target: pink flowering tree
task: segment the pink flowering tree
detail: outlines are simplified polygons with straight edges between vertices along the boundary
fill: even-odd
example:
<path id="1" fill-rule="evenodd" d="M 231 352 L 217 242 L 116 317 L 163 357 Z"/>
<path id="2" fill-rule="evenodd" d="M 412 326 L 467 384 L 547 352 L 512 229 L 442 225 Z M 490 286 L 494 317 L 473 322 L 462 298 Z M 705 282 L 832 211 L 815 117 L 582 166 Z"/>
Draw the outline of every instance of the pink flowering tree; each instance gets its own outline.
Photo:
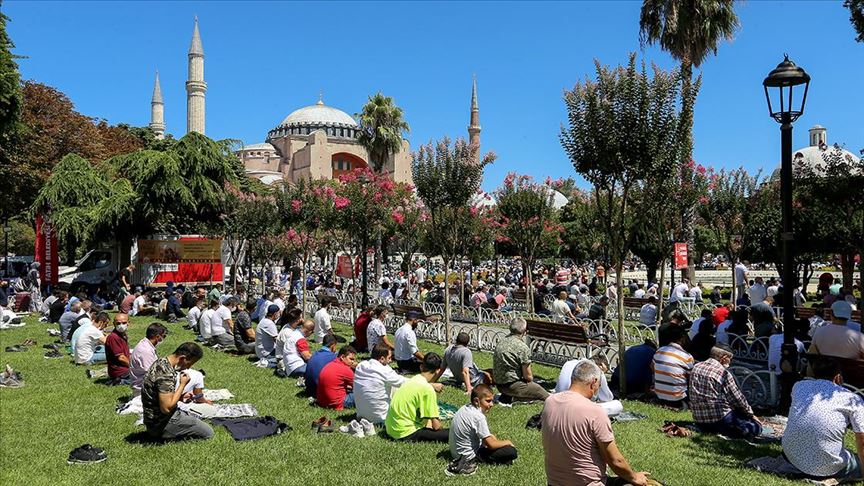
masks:
<path id="1" fill-rule="evenodd" d="M 428 211 L 413 193 L 413 186 L 403 186 L 408 192 L 400 199 L 401 203 L 394 207 L 386 224 L 385 241 L 389 242 L 388 246 L 399 250 L 402 254 L 401 270 L 407 275 L 412 268 L 414 254 L 420 249 L 423 237 L 426 233 L 425 226 L 429 220 L 429 215 Z M 407 295 L 411 290 L 410 285 L 406 290 Z"/>
<path id="2" fill-rule="evenodd" d="M 413 155 L 412 172 L 417 194 L 428 211 L 429 219 L 425 226 L 426 234 L 423 239 L 426 252 L 430 255 L 440 255 L 444 262 L 445 296 L 445 322 L 446 336 L 450 337 L 450 268 L 455 259 L 461 254 L 461 247 L 466 218 L 472 217 L 469 203 L 480 187 L 484 167 L 495 160 L 495 153 L 488 153 L 480 159 L 478 155 L 479 147 L 470 145 L 463 139 L 457 139 L 454 144 L 446 137 L 437 142 L 421 145 Z"/>
<path id="3" fill-rule="evenodd" d="M 269 187 L 255 187 L 254 191 L 244 192 L 235 185 L 226 183 L 225 187 L 226 197 L 225 211 L 222 215 L 222 235 L 229 249 L 229 262 L 231 266 L 231 277 L 232 285 L 236 291 L 238 269 L 241 255 L 246 255 L 247 275 L 251 276 L 251 268 L 253 261 L 260 261 L 262 265 L 268 264 L 275 255 L 273 248 L 263 244 L 262 237 L 278 233 L 279 221 L 275 216 L 278 212 L 275 195 Z"/>
<path id="4" fill-rule="evenodd" d="M 509 172 L 501 186 L 495 192 L 497 203 L 498 221 L 497 230 L 503 241 L 508 241 L 521 258 L 526 285 L 528 310 L 533 313 L 533 281 L 532 270 L 537 257 L 541 255 L 556 254 L 563 243 L 562 237 L 563 229 L 558 219 L 559 213 L 554 206 L 554 181 L 549 180 L 544 184 L 538 184 L 529 176 Z"/>

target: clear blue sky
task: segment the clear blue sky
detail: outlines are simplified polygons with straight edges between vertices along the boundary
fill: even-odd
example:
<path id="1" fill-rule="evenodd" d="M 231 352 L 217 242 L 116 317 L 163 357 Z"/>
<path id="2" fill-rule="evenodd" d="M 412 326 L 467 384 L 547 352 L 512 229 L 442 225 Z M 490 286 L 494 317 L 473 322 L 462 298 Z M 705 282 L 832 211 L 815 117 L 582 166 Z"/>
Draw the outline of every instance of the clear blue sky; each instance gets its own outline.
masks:
<path id="1" fill-rule="evenodd" d="M 53 85 L 69 95 L 80 112 L 116 123 L 147 125 L 154 70 L 160 71 L 168 131 L 179 137 L 185 133 L 185 82 L 188 50 L 195 14 L 199 19 L 206 59 L 207 103 L 207 134 L 214 138 L 236 138 L 248 143 L 263 142 L 266 134 L 294 109 L 314 103 L 322 90 L 326 103 L 352 114 L 358 112 L 368 96 L 379 90 L 397 100 L 412 128 L 409 138 L 412 146 L 445 136 L 466 136 L 472 73 L 478 77 L 483 150 L 494 150 L 500 158 L 487 172 L 483 188 L 494 189 L 509 170 L 545 178 L 575 175 L 558 142 L 559 127 L 567 119 L 561 92 L 592 73 L 595 57 L 605 64 L 626 63 L 628 51 L 638 51 L 641 58 L 668 68 L 675 64 L 668 55 L 655 48 L 639 49 L 638 30 L 639 2 L 530 2 L 427 3 L 133 2 L 5 2 L 3 6 L 17 53 L 28 58 L 19 61 L 23 77 Z M 787 53 L 813 77 L 805 115 L 796 125 L 795 147 L 807 145 L 806 129 L 816 123 L 827 126 L 829 142 L 845 143 L 854 153 L 864 146 L 864 45 L 855 43 L 853 30 L 841 1 L 753 1 L 737 4 L 742 27 L 733 43 L 726 43 L 703 66 L 704 83 L 696 107 L 694 157 L 701 163 L 718 167 L 744 167 L 770 172 L 779 159 L 779 127 L 768 117 L 761 80 Z"/>

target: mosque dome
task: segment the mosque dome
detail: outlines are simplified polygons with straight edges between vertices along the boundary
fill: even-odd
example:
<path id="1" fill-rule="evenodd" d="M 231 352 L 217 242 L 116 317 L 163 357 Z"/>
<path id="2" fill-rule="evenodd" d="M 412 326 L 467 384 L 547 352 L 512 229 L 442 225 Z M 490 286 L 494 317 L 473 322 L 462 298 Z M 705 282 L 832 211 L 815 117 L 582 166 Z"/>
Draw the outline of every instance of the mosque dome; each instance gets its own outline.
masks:
<path id="1" fill-rule="evenodd" d="M 824 171 L 825 161 L 823 156 L 835 148 L 827 143 L 827 129 L 818 124 L 809 129 L 809 146 L 798 149 L 792 152 L 793 168 L 793 174 L 807 168 L 811 169 L 815 175 L 820 176 L 824 175 Z M 841 148 L 844 158 L 857 160 L 859 157 L 846 150 Z"/>
<path id="2" fill-rule="evenodd" d="M 552 205 L 555 209 L 559 210 L 568 204 L 568 200 L 566 196 L 560 192 L 548 186 L 544 186 L 550 195 L 552 199 Z"/>
<path id="3" fill-rule="evenodd" d="M 268 133 L 267 141 L 290 135 L 308 135 L 316 131 L 324 131 L 330 137 L 352 139 L 356 138 L 359 125 L 352 117 L 343 111 L 326 105 L 320 99 L 316 104 L 307 106 L 296 110 L 283 119 L 279 125 Z"/>

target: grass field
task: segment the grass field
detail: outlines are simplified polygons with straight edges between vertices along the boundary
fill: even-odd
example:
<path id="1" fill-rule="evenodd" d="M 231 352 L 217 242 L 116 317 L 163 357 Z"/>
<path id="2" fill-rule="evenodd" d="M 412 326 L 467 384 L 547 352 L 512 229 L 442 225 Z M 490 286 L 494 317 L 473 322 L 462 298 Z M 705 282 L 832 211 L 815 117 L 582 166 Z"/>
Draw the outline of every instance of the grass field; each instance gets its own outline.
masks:
<path id="1" fill-rule="evenodd" d="M 443 472 L 448 460 L 446 444 L 398 444 L 379 437 L 360 439 L 340 434 L 317 435 L 310 432 L 310 423 L 324 412 L 308 405 L 294 381 L 276 379 L 270 370 L 255 368 L 244 358 L 205 349 L 205 355 L 196 367 L 207 371 L 207 388 L 228 388 L 236 397 L 233 402 L 254 404 L 262 415 L 271 415 L 291 425 L 294 430 L 283 435 L 251 442 L 235 442 L 223 428 L 217 428 L 213 441 L 144 445 L 129 441 L 137 417 L 114 413 L 118 398 L 131 395 L 128 388 L 99 385 L 86 377 L 85 368 L 73 365 L 70 359 L 44 360 L 41 345 L 55 340 L 44 331 L 48 325 L 28 318 L 26 327 L 0 332 L 0 351 L 29 337 L 38 340 L 38 346 L 22 353 L 3 353 L 0 364 L 9 363 L 24 376 L 26 386 L 19 389 L 0 389 L 0 485 L 84 484 L 197 484 L 205 481 L 214 484 L 367 485 L 421 485 L 445 481 L 460 484 L 545 485 L 540 432 L 524 428 L 529 417 L 541 410 L 541 404 L 493 408 L 488 415 L 491 430 L 500 438 L 512 439 L 519 450 L 520 457 L 512 467 L 481 467 L 473 477 L 447 478 Z M 651 471 L 653 477 L 666 485 L 774 485 L 795 484 L 740 467 L 749 458 L 781 452 L 779 446 L 755 447 L 710 436 L 696 436 L 691 439 L 669 438 L 657 432 L 664 420 L 691 420 L 689 413 L 678 413 L 636 402 L 625 402 L 625 408 L 648 415 L 648 420 L 613 425 L 620 448 L 636 469 Z M 68 466 L 65 461 L 70 450 L 86 442 L 105 449 L 110 459 L 101 464 Z M 181 329 L 181 324 L 169 324 L 170 334 L 157 350 L 160 356 L 170 353 L 178 344 L 192 339 L 192 333 Z M 466 400 L 464 393 L 447 386 L 438 399 L 460 407 Z M 128 340 L 132 346 L 141 338 L 149 319 L 133 318 Z M 558 369 L 535 365 L 535 374 L 550 381 L 556 379 Z M 491 354 L 475 352 L 475 359 L 481 367 L 491 367 Z M 350 410 L 338 415 L 332 412 L 326 414 L 340 424 L 352 419 Z M 441 346 L 420 342 L 423 350 L 441 352 Z M 350 332 L 348 326 L 337 326 L 337 331 L 346 337 Z"/>

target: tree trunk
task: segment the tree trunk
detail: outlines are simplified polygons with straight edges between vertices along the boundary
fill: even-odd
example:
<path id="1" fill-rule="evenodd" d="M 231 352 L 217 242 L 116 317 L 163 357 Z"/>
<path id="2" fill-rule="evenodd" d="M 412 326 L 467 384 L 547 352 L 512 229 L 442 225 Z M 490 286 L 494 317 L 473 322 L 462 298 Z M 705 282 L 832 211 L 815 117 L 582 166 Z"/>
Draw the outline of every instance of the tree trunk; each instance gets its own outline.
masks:
<path id="1" fill-rule="evenodd" d="M 450 313 L 450 305 L 449 292 L 450 288 L 449 281 L 449 270 L 450 262 L 445 259 L 444 280 L 444 301 L 445 335 L 445 343 L 449 343 L 451 330 Z"/>
<path id="2" fill-rule="evenodd" d="M 383 264 L 382 259 L 382 241 L 380 233 L 376 234 L 375 259 L 375 279 L 376 285 L 380 284 L 382 276 L 382 268 Z"/>
<path id="3" fill-rule="evenodd" d="M 617 332 L 619 361 L 618 359 L 619 375 L 620 381 L 619 385 L 621 396 L 626 396 L 626 372 L 624 356 L 626 349 L 624 338 L 624 313 L 623 298 L 619 295 L 616 300 L 618 327 Z M 623 262 L 619 262 L 616 266 L 616 287 L 620 293 L 623 286 Z"/>
<path id="4" fill-rule="evenodd" d="M 842 275 L 843 287 L 850 290 L 853 288 L 854 270 L 855 261 L 854 260 L 854 254 L 847 253 L 839 254 L 840 258 L 841 269 Z"/>
<path id="5" fill-rule="evenodd" d="M 661 320 L 661 313 L 663 306 L 664 300 L 663 295 L 664 291 L 665 275 L 666 270 L 665 265 L 665 260 L 660 262 L 660 268 L 661 272 L 658 290 L 658 306 L 656 316 L 656 326 L 658 331 Z M 655 333 L 655 337 L 659 340 L 659 334 Z"/>
<path id="6" fill-rule="evenodd" d="M 524 269 L 523 274 L 526 281 L 526 307 L 529 313 L 535 313 L 533 298 L 533 282 L 531 264 L 532 263 L 528 262 L 523 258 L 522 260 Z"/>
<path id="7" fill-rule="evenodd" d="M 736 271 L 734 263 L 731 267 L 732 279 L 732 286 L 731 290 L 730 299 L 733 305 L 737 307 L 737 290 Z M 730 259 L 731 262 L 735 260 Z"/>
<path id="8" fill-rule="evenodd" d="M 658 267 L 658 263 L 653 261 L 649 262 L 650 261 L 645 261 L 646 266 L 647 278 L 647 282 L 656 282 L 657 273 Z"/>

